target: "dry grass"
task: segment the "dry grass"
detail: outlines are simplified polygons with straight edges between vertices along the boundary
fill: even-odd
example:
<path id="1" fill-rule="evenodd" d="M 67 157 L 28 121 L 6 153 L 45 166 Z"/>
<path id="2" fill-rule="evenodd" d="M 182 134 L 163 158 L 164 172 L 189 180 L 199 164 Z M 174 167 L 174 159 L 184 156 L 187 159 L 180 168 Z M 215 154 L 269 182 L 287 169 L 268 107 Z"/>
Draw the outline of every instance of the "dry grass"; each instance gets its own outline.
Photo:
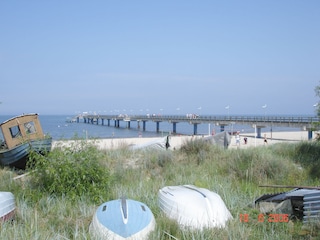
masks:
<path id="1" fill-rule="evenodd" d="M 187 152 L 183 149 L 170 152 L 138 151 L 130 151 L 125 147 L 119 150 L 104 151 L 100 160 L 102 167 L 111 172 L 112 186 L 104 202 L 124 196 L 146 203 L 155 215 L 157 226 L 155 231 L 151 234 L 150 239 L 224 239 L 299 239 L 302 233 L 304 240 L 319 237 L 314 230 L 304 231 L 301 222 L 279 223 L 271 224 L 267 222 L 259 223 L 258 218 L 259 211 L 252 207 L 253 200 L 262 194 L 273 190 L 260 188 L 258 184 L 303 184 L 308 185 L 312 180 L 312 184 L 319 184 L 318 179 L 311 179 L 307 170 L 292 160 L 292 148 L 288 153 L 280 152 L 272 147 L 253 148 L 244 150 L 240 149 L 225 150 L 211 146 L 207 147 L 196 146 L 195 150 L 191 150 Z M 0 190 L 13 192 L 16 198 L 17 210 L 15 222 L 2 224 L 0 228 L 0 239 L 90 239 L 88 228 L 95 210 L 100 205 L 92 202 L 91 198 L 85 194 L 81 195 L 74 201 L 70 201 L 67 196 L 57 196 L 41 192 L 26 179 L 12 180 L 17 175 L 11 169 L 0 169 Z M 219 194 L 225 202 L 234 218 L 228 224 L 227 229 L 209 229 L 201 231 L 193 231 L 186 229 L 181 229 L 175 222 L 168 219 L 159 209 L 157 195 L 159 189 L 166 185 L 191 184 L 209 189 Z M 241 222 L 239 216 L 246 213 L 251 217 L 249 223 Z M 287 147 L 283 145 L 281 149 Z"/>

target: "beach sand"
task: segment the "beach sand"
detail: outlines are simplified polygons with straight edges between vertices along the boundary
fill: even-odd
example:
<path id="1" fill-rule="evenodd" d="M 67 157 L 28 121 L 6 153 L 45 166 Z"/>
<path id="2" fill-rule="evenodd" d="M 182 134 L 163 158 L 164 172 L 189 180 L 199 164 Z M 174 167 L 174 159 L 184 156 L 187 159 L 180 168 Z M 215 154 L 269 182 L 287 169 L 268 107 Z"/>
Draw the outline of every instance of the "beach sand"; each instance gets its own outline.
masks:
<path id="1" fill-rule="evenodd" d="M 274 144 L 284 142 L 291 143 L 295 143 L 301 141 L 307 141 L 308 139 L 308 131 L 295 131 L 293 132 L 269 132 L 261 133 L 261 138 L 255 138 L 255 134 L 253 133 L 246 133 L 240 134 L 240 147 L 236 142 L 235 136 L 232 137 L 231 143 L 229 147 L 232 148 L 238 148 L 236 147 L 244 148 Z M 247 144 L 244 143 L 244 138 L 247 137 Z M 316 135 L 314 131 L 313 134 L 313 139 L 315 139 Z M 264 137 L 266 137 L 267 141 L 267 143 L 264 142 Z"/>
<path id="2" fill-rule="evenodd" d="M 256 147 L 266 145 L 274 144 L 282 142 L 291 142 L 291 143 L 308 140 L 308 131 L 297 131 L 295 132 L 270 132 L 262 133 L 262 138 L 255 138 L 255 133 L 240 133 L 240 144 L 237 145 L 235 136 L 231 136 L 231 142 L 228 148 L 241 148 Z M 114 149 L 126 147 L 132 145 L 138 145 L 147 143 L 162 138 L 145 138 L 142 137 L 138 138 L 120 138 L 106 139 L 86 140 L 93 143 L 100 149 Z M 181 136 L 170 136 L 170 150 L 179 149 L 183 144 L 192 139 L 202 138 L 204 136 L 187 136 L 183 135 Z M 58 141 L 53 141 L 53 148 L 56 148 L 57 146 L 66 147 L 70 147 L 74 142 L 74 140 L 60 140 Z M 247 144 L 244 144 L 244 138 L 247 137 Z M 267 143 L 264 142 L 264 136 L 267 140 Z M 315 138 L 316 133 L 313 133 L 313 138 Z"/>
<path id="3" fill-rule="evenodd" d="M 86 140 L 89 142 L 93 143 L 100 149 L 114 149 L 126 147 L 133 145 L 140 145 L 148 143 L 156 140 L 157 139 L 162 139 L 157 137 L 153 138 L 152 137 L 148 138 L 141 137 L 139 138 L 120 138 L 106 139 Z M 170 149 L 178 149 L 182 145 L 188 141 L 194 138 L 200 138 L 201 136 L 194 137 L 192 136 L 170 136 Z M 76 141 L 72 140 L 60 140 L 58 141 L 53 141 L 53 148 L 60 147 L 58 146 L 65 147 L 70 147 Z"/>

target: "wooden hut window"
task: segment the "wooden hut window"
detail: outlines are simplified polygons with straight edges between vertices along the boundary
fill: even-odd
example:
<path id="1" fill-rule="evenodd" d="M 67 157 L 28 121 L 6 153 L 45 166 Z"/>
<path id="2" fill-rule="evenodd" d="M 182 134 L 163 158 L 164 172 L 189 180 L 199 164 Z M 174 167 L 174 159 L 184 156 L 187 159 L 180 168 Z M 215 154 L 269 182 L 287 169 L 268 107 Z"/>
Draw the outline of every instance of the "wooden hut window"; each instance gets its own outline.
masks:
<path id="1" fill-rule="evenodd" d="M 36 130 L 34 122 L 30 121 L 32 122 L 28 122 L 24 124 L 25 129 L 26 133 L 27 134 L 31 134 L 36 133 Z"/>
<path id="2" fill-rule="evenodd" d="M 10 128 L 11 137 L 14 138 L 20 137 L 21 135 L 20 129 L 19 126 L 14 126 Z"/>

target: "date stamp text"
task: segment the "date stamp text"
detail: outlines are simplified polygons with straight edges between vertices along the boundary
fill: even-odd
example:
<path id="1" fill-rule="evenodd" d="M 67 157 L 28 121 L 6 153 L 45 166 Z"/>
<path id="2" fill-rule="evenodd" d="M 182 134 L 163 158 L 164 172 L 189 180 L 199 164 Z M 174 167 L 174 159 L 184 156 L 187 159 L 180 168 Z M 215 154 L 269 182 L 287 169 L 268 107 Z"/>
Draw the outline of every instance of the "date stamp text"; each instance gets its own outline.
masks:
<path id="1" fill-rule="evenodd" d="M 278 213 L 270 214 L 264 214 L 260 213 L 260 215 L 259 213 L 256 220 L 259 222 L 279 223 L 287 223 L 289 220 L 289 215 L 287 214 L 276 214 Z M 244 222 L 245 223 L 250 222 L 251 219 L 250 218 L 249 214 L 243 213 L 245 214 L 240 214 L 239 217 L 240 222 Z"/>

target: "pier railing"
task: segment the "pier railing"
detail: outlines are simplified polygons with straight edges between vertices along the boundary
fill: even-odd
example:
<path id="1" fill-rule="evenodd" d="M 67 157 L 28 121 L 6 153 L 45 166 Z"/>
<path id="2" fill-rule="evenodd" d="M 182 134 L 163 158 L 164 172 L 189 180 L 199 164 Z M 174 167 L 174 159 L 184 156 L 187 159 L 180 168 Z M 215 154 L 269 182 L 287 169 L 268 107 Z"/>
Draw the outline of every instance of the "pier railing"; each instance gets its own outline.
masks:
<path id="1" fill-rule="evenodd" d="M 100 121 L 99 119 L 105 120 L 130 121 L 145 121 L 164 122 L 164 121 L 173 123 L 186 122 L 191 124 L 214 123 L 218 125 L 240 124 L 247 125 L 247 124 L 261 126 L 261 127 L 268 126 L 300 127 L 307 129 L 314 128 L 315 124 L 320 122 L 319 117 L 315 116 L 314 117 L 308 116 L 221 116 L 207 115 L 199 116 L 194 114 L 182 115 L 125 115 L 121 114 L 119 115 L 86 115 L 82 117 L 86 119 L 85 121 L 92 120 Z"/>
<path id="2" fill-rule="evenodd" d="M 80 119 L 83 119 L 84 123 L 92 123 L 106 125 L 111 126 L 110 122 L 114 120 L 114 127 L 120 127 L 120 121 L 126 122 L 128 128 L 130 128 L 130 123 L 136 121 L 139 129 L 142 121 L 142 129 L 146 131 L 146 122 L 152 121 L 156 123 L 156 131 L 160 132 L 160 122 L 167 122 L 172 123 L 173 127 L 172 133 L 176 133 L 176 124 L 182 122 L 186 122 L 193 125 L 193 134 L 197 136 L 197 126 L 200 124 L 214 124 L 220 127 L 221 132 L 225 130 L 225 126 L 237 124 L 244 125 L 250 125 L 257 130 L 257 137 L 261 137 L 261 129 L 267 127 L 288 127 L 299 128 L 302 130 L 308 131 L 308 138 L 312 140 L 312 132 L 315 130 L 319 130 L 319 125 L 320 119 L 316 116 L 313 117 L 309 116 L 228 116 L 222 116 L 206 115 L 200 116 L 195 114 L 179 115 L 152 115 L 148 114 L 144 115 L 132 115 L 121 114 L 117 115 L 80 115 L 76 116 L 77 122 L 80 122 Z"/>
<path id="3" fill-rule="evenodd" d="M 179 115 L 165 115 L 161 116 L 155 115 L 156 116 L 149 115 L 151 116 L 139 115 L 127 116 L 133 120 L 147 120 L 172 121 L 176 120 L 177 121 L 192 121 L 203 122 L 226 121 L 249 122 L 271 122 L 294 123 L 308 123 L 319 122 L 319 117 L 295 116 L 216 116 L 206 115 L 202 116 L 194 115 L 187 116 Z M 124 117 L 118 116 L 114 116 L 112 118 L 116 119 L 120 119 Z"/>

